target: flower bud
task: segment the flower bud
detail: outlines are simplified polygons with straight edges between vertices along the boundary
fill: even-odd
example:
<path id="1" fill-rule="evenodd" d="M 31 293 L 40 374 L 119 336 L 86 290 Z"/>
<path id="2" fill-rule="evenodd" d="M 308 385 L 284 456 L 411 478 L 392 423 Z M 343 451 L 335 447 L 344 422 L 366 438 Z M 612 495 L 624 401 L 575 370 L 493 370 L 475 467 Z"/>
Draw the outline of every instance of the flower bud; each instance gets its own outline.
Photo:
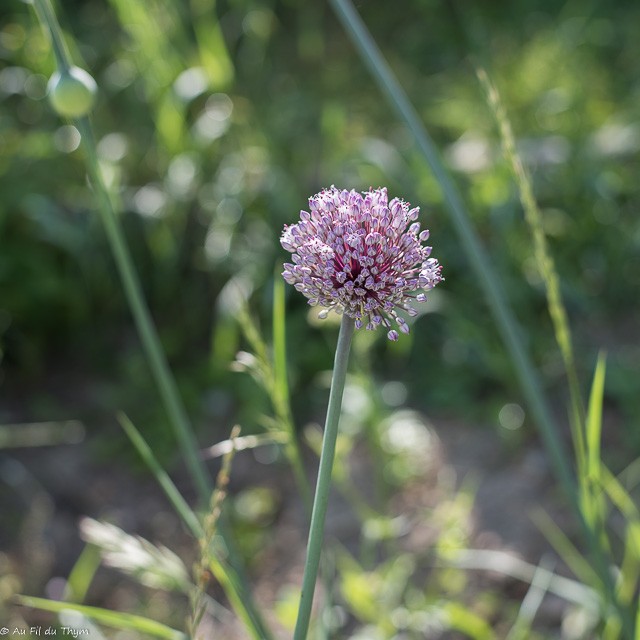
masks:
<path id="1" fill-rule="evenodd" d="M 71 118 L 81 117 L 89 113 L 94 103 L 97 90 L 96 82 L 88 72 L 75 66 L 65 71 L 56 71 L 51 77 L 48 84 L 48 96 L 51 104 L 56 112 L 61 116 Z"/>

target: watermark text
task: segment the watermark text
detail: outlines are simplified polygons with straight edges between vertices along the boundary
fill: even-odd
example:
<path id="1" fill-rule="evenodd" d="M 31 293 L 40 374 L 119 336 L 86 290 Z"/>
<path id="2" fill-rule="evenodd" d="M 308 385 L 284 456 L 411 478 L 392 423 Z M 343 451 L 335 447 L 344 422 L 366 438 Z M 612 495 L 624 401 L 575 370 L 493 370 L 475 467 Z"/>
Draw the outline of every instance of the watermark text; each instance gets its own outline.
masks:
<path id="1" fill-rule="evenodd" d="M 50 636 L 76 638 L 83 636 L 89 636 L 89 629 L 83 628 L 64 626 L 45 626 L 19 627 L 9 628 L 3 625 L 0 629 L 0 636 L 18 636 L 31 637 Z"/>

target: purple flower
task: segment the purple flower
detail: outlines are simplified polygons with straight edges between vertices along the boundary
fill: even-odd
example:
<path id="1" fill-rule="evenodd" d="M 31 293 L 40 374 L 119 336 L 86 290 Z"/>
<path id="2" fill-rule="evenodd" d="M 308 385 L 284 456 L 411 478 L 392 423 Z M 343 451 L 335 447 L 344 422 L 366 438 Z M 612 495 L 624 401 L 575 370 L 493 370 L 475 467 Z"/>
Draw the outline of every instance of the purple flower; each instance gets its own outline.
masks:
<path id="1" fill-rule="evenodd" d="M 411 303 L 426 301 L 425 292 L 431 290 L 443 279 L 438 261 L 430 257 L 431 247 L 421 245 L 430 236 L 428 231 L 421 231 L 417 221 L 419 208 L 410 208 L 409 204 L 395 197 L 389 203 L 386 187 L 361 193 L 331 187 L 309 199 L 310 212 L 300 211 L 300 222 L 285 227 L 281 237 L 281 246 L 292 254 L 292 263 L 284 263 L 283 278 L 309 299 L 309 304 L 325 307 L 318 316 L 325 318 L 331 308 L 354 318 L 356 328 L 376 329 L 381 324 L 388 329 L 387 338 L 396 341 L 399 335 L 392 323 L 403 333 L 409 333 L 409 326 L 397 312 L 401 310 L 412 316 L 418 315 Z"/>

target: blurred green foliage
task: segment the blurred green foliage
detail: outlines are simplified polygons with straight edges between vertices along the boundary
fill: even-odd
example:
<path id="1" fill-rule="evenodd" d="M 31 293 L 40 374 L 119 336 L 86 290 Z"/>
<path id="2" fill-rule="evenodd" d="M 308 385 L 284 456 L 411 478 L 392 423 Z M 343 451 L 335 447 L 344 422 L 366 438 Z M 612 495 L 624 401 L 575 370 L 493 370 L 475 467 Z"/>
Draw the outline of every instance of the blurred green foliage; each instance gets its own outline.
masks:
<path id="1" fill-rule="evenodd" d="M 411 335 L 393 346 L 380 339 L 373 346 L 373 367 L 383 379 L 403 378 L 412 402 L 496 422 L 500 407 L 521 398 L 507 357 L 442 206 L 437 184 L 425 170 L 406 132 L 393 118 L 328 7 L 321 3 L 244 0 L 131 3 L 125 0 L 58 3 L 61 22 L 75 37 L 68 41 L 75 62 L 91 71 L 101 88 L 94 116 L 103 171 L 123 207 L 123 220 L 151 309 L 191 410 L 208 420 L 238 411 L 250 428 L 261 408 L 251 381 L 227 370 L 242 342 L 235 320 L 240 296 L 252 295 L 252 308 L 268 319 L 273 272 L 284 259 L 277 240 L 283 224 L 293 221 L 309 196 L 330 183 L 355 189 L 380 185 L 420 206 L 448 282 L 432 296 Z M 611 5 L 576 0 L 563 4 L 526 0 L 485 5 L 408 0 L 401 11 L 386 3 L 367 3 L 359 9 L 464 188 L 474 220 L 498 270 L 548 389 L 563 391 L 562 370 L 514 184 L 500 155 L 494 123 L 469 63 L 470 54 L 487 62 L 508 110 L 544 216 L 576 340 L 578 365 L 588 373 L 601 346 L 610 351 L 606 397 L 628 416 L 637 415 L 639 348 L 637 344 L 640 274 L 637 173 L 640 168 L 640 42 L 637 37 L 640 7 L 630 0 Z M 69 366 L 119 380 L 118 405 L 138 405 L 138 421 L 160 422 L 160 410 L 140 399 L 153 393 L 85 178 L 77 131 L 54 116 L 45 99 L 46 80 L 55 68 L 48 44 L 27 4 L 12 2 L 0 9 L 0 363 L 6 384 L 28 398 L 41 383 L 41 372 Z M 309 329 L 305 300 L 289 291 L 288 330 L 294 411 L 301 415 L 317 370 L 331 367 L 333 328 Z M 21 417 L 47 419 L 26 403 Z M 640 445 L 630 428 L 626 440 Z"/>

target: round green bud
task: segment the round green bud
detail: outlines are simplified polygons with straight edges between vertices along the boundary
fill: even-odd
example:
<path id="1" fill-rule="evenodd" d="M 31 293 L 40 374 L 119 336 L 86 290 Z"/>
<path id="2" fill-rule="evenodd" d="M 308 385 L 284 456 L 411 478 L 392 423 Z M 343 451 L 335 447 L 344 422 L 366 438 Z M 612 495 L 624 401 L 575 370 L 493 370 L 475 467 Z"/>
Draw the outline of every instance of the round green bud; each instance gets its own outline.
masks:
<path id="1" fill-rule="evenodd" d="M 63 117 L 76 118 L 86 115 L 91 109 L 95 101 L 97 86 L 92 76 L 83 69 L 74 66 L 65 71 L 56 71 L 51 77 L 48 83 L 48 96 L 51 104 L 56 112 Z"/>

